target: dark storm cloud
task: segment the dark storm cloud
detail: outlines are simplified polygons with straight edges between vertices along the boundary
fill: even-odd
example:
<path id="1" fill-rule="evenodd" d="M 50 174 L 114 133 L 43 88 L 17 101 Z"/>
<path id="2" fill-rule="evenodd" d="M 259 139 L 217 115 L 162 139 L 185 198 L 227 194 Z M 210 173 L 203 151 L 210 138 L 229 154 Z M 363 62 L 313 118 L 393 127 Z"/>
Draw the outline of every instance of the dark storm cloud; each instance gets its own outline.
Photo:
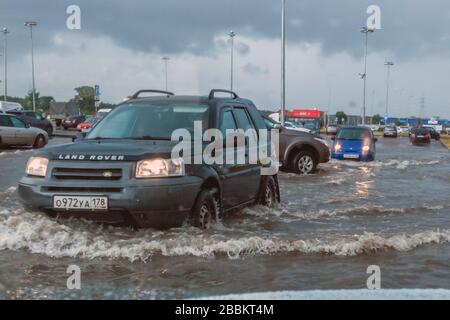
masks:
<path id="1" fill-rule="evenodd" d="M 37 45 L 43 48 L 49 45 L 51 38 L 55 33 L 76 32 L 90 36 L 109 36 L 120 45 L 138 51 L 152 51 L 170 53 L 191 52 L 197 54 L 212 54 L 217 48 L 213 38 L 218 35 L 226 35 L 231 28 L 239 35 L 244 35 L 256 38 L 279 38 L 280 28 L 280 0 L 152 0 L 148 1 L 124 0 L 70 0 L 2 0 L 0 4 L 0 25 L 7 25 L 12 31 L 11 37 L 17 37 L 16 46 L 23 49 L 27 44 L 27 31 L 22 23 L 29 18 L 40 22 L 36 35 Z M 361 54 L 361 36 L 358 28 L 365 23 L 367 17 L 365 10 L 369 4 L 379 4 L 382 10 L 382 30 L 376 32 L 370 42 L 371 50 L 375 51 L 388 50 L 405 58 L 430 53 L 445 54 L 449 51 L 450 33 L 447 28 L 447 22 L 450 18 L 450 4 L 448 0 L 410 0 L 406 1 L 380 0 L 369 1 L 363 0 L 287 0 L 288 42 L 316 42 L 322 44 L 324 52 L 328 54 L 344 51 L 356 56 Z M 66 15 L 65 10 L 69 4 L 78 4 L 82 11 L 82 31 L 68 31 L 65 27 Z M 245 52 L 248 48 L 237 46 Z"/>

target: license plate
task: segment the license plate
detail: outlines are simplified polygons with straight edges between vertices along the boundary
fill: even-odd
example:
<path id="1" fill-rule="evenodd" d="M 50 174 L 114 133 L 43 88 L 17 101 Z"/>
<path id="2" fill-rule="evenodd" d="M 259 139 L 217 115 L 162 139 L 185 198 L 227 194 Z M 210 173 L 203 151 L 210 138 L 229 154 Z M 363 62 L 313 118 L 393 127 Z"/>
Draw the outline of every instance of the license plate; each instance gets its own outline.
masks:
<path id="1" fill-rule="evenodd" d="M 359 155 L 357 154 L 344 154 L 344 158 L 347 159 L 358 159 L 359 157 Z"/>
<path id="2" fill-rule="evenodd" d="M 53 196 L 53 209 L 79 210 L 108 210 L 108 197 L 104 196 Z"/>
<path id="3" fill-rule="evenodd" d="M 417 138 L 424 138 L 424 136 L 422 135 L 418 135 Z"/>

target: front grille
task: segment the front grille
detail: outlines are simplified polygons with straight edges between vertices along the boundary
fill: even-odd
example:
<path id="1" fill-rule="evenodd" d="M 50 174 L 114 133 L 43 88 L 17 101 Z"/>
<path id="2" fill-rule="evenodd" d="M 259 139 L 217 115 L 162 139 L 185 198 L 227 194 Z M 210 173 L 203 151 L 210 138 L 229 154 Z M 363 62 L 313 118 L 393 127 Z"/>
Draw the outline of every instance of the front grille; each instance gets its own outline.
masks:
<path id="1" fill-rule="evenodd" d="M 120 180 L 122 177 L 122 169 L 118 168 L 111 169 L 105 168 L 106 169 L 100 168 L 59 168 L 57 167 L 53 169 L 52 174 L 53 178 L 57 179 L 66 180 Z"/>
<path id="2" fill-rule="evenodd" d="M 62 193 L 69 192 L 76 192 L 85 193 L 83 192 L 92 193 L 117 193 L 122 192 L 123 188 L 117 187 L 62 187 L 50 186 L 46 186 L 41 188 L 42 191 L 47 192 L 58 192 Z"/>

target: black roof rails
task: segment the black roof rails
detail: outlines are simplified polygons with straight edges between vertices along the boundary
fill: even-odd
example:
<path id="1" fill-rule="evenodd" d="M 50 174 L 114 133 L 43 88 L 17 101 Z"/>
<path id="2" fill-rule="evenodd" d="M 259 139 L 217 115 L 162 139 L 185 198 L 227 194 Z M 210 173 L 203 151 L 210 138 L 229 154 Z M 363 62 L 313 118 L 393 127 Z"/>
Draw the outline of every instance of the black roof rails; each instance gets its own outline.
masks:
<path id="1" fill-rule="evenodd" d="M 160 90 L 144 89 L 145 90 L 140 90 L 135 93 L 129 98 L 134 99 L 138 98 L 141 93 L 158 93 L 170 96 L 170 95 L 174 95 L 174 93 L 166 91 Z"/>
<path id="2" fill-rule="evenodd" d="M 215 93 L 228 93 L 232 95 L 233 97 L 233 99 L 237 99 L 240 97 L 234 92 L 229 90 L 219 89 L 212 89 L 209 94 L 209 99 L 213 99 L 215 97 Z"/>

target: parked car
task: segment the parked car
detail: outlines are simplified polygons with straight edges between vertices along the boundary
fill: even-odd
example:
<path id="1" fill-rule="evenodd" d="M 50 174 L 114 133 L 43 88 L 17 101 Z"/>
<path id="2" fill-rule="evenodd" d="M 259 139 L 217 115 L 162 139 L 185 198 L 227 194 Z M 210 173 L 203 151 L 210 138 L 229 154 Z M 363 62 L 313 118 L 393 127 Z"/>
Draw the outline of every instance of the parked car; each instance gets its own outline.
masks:
<path id="1" fill-rule="evenodd" d="M 329 135 L 336 135 L 338 130 L 338 126 L 334 124 L 329 124 L 326 128 L 326 134 Z"/>
<path id="2" fill-rule="evenodd" d="M 2 113 L 4 114 L 0 114 L 0 147 L 5 146 L 32 146 L 35 148 L 41 148 L 45 146 L 48 142 L 48 134 L 43 130 L 38 128 L 32 127 L 17 117 L 13 115 Z"/>
<path id="3" fill-rule="evenodd" d="M 102 118 L 109 114 L 113 109 L 111 108 L 103 108 L 98 110 L 96 116 L 100 118 Z"/>
<path id="4" fill-rule="evenodd" d="M 65 131 L 71 128 L 77 128 L 77 126 L 81 123 L 85 121 L 86 117 L 85 115 L 73 115 L 66 118 L 62 121 L 62 125 Z"/>
<path id="5" fill-rule="evenodd" d="M 293 172 L 299 174 L 310 174 L 315 172 L 319 164 L 328 162 L 330 158 L 330 153 L 327 141 L 320 136 L 306 132 L 296 131 L 286 127 L 282 127 L 281 125 L 269 118 L 264 117 L 267 127 L 272 130 L 279 130 L 279 159 L 282 165 L 282 169 L 289 172 Z"/>
<path id="6" fill-rule="evenodd" d="M 431 140 L 431 135 L 428 129 L 426 128 L 414 128 L 410 133 L 409 137 L 412 144 L 417 145 L 430 144 Z"/>
<path id="7" fill-rule="evenodd" d="M 82 132 L 90 130 L 92 126 L 96 124 L 101 118 L 99 117 L 87 117 L 84 122 L 83 122 L 79 124 L 78 123 L 77 130 Z"/>
<path id="8" fill-rule="evenodd" d="M 407 134 L 405 133 L 409 133 L 409 132 L 411 128 L 412 127 L 406 126 L 399 126 L 397 129 L 397 131 L 399 134 L 403 133 Z"/>
<path id="9" fill-rule="evenodd" d="M 371 161 L 375 160 L 377 138 L 375 138 L 371 129 L 369 127 L 345 127 L 341 128 L 336 136 L 332 138 L 334 142 L 331 153 L 331 157 L 335 159 L 345 160 Z"/>
<path id="10" fill-rule="evenodd" d="M 311 133 L 311 130 L 302 126 L 301 124 L 296 124 L 292 122 L 286 121 L 285 122 L 285 128 L 292 130 L 303 132 Z"/>
<path id="11" fill-rule="evenodd" d="M 39 128 L 45 131 L 50 138 L 53 134 L 53 126 L 50 120 L 46 119 L 41 113 L 27 110 L 21 111 L 15 110 L 11 110 L 6 113 L 11 114 L 16 116 L 27 124 L 28 124 L 32 127 Z"/>
<path id="12" fill-rule="evenodd" d="M 398 132 L 396 127 L 394 126 L 386 126 L 384 129 L 384 134 L 382 135 L 386 138 L 387 137 L 392 137 L 397 138 L 398 136 Z"/>
<path id="13" fill-rule="evenodd" d="M 19 103 L 7 101 L 0 101 L 0 113 L 6 113 L 9 111 L 22 111 L 23 109 L 23 108 Z"/>
<path id="14" fill-rule="evenodd" d="M 430 134 L 431 138 L 438 141 L 439 139 L 440 141 L 440 133 L 435 130 L 435 128 L 431 127 L 424 127 Z"/>
<path id="15" fill-rule="evenodd" d="M 154 90 L 140 90 L 112 111 L 88 133 L 74 143 L 56 146 L 38 152 L 29 160 L 25 175 L 20 181 L 18 190 L 20 197 L 28 206 L 47 213 L 51 216 L 70 217 L 80 217 L 106 223 L 132 225 L 136 227 L 154 227 L 163 228 L 179 226 L 186 221 L 199 228 L 208 229 L 214 219 L 224 214 L 256 203 L 271 206 L 280 201 L 277 174 L 261 176 L 262 162 L 250 163 L 246 157 L 245 166 L 239 163 L 213 164 L 200 163 L 171 157 L 174 146 L 178 145 L 180 141 L 171 141 L 171 134 L 177 129 L 194 134 L 194 121 L 201 121 L 204 129 L 219 129 L 221 133 L 227 130 L 248 129 L 267 130 L 262 116 L 250 100 L 239 98 L 236 93 L 225 90 L 212 90 L 208 96 L 179 96 L 169 92 Z M 158 96 L 140 98 L 141 93 L 154 93 Z M 235 152 L 236 148 L 227 146 L 226 152 Z M 218 97 L 216 93 L 226 93 L 227 97 Z M 191 135 L 189 149 L 194 140 Z"/>

